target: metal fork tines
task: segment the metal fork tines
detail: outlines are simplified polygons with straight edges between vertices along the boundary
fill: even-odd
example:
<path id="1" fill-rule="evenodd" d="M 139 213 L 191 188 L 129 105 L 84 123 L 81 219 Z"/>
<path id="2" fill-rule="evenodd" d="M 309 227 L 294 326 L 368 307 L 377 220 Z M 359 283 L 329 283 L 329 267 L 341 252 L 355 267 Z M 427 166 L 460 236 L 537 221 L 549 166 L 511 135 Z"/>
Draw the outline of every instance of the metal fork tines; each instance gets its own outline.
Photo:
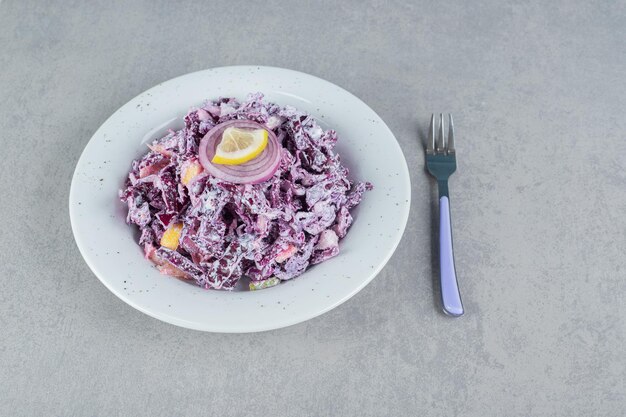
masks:
<path id="1" fill-rule="evenodd" d="M 439 228 L 439 247 L 440 275 L 443 309 L 445 313 L 457 317 L 463 315 L 464 311 L 458 287 L 454 262 L 450 216 L 448 179 L 456 169 L 456 156 L 454 130 L 452 116 L 449 114 L 448 133 L 446 138 L 444 134 L 445 126 L 443 114 L 439 114 L 437 130 L 435 124 L 435 115 L 433 114 L 430 121 L 429 134 L 426 152 L 426 167 L 430 174 L 437 180 L 439 193 L 439 213 L 440 217 Z"/>
<path id="2" fill-rule="evenodd" d="M 439 119 L 439 125 L 438 134 L 435 135 L 435 115 L 433 114 L 431 117 L 429 132 L 429 137 L 427 147 L 427 154 L 435 154 L 435 149 L 438 154 L 453 154 L 455 153 L 453 120 L 451 114 L 449 114 L 449 127 L 447 140 L 444 136 L 444 123 L 443 114 L 440 114 Z M 447 142 L 447 148 L 445 145 Z"/>

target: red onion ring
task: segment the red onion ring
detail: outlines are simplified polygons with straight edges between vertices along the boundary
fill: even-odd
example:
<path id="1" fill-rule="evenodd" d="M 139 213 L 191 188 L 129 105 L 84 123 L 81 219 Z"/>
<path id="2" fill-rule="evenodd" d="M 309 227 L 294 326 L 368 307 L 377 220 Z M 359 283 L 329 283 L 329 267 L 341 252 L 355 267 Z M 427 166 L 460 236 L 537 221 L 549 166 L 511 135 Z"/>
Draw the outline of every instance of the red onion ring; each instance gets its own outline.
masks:
<path id="1" fill-rule="evenodd" d="M 281 155 L 281 145 L 276 136 L 271 130 L 256 122 L 248 120 L 232 120 L 220 124 L 212 128 L 203 138 L 200 143 L 199 150 L 199 160 L 204 169 L 213 176 L 223 180 L 238 184 L 257 184 L 265 181 L 272 177 L 280 165 Z M 224 131 L 227 127 L 232 127 L 252 129 L 265 129 L 268 133 L 268 143 L 265 149 L 255 158 L 241 165 L 225 165 L 215 164 L 211 162 L 216 152 L 217 147 Z"/>

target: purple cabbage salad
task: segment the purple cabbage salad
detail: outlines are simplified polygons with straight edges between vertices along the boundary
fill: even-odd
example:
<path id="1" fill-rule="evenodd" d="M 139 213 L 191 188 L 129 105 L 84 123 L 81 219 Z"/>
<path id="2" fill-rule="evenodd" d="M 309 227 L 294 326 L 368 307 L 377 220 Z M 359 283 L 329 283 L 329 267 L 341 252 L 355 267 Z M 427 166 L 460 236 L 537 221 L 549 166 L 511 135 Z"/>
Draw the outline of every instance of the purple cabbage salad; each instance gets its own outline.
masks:
<path id="1" fill-rule="evenodd" d="M 193 109 L 184 117 L 185 127 L 177 131 L 170 130 L 165 136 L 152 142 L 149 153 L 134 161 L 119 197 L 128 207 L 127 224 L 136 224 L 140 228 L 139 242 L 147 258 L 154 262 L 162 273 L 194 282 L 205 288 L 231 290 L 243 276 L 248 280 L 250 289 L 267 288 L 300 275 L 309 267 L 339 254 L 339 240 L 345 237 L 353 220 L 350 210 L 359 204 L 365 191 L 373 188 L 368 182 L 351 182 L 348 177 L 348 169 L 341 164 L 339 156 L 333 150 L 338 138 L 335 130 L 323 130 L 313 117 L 290 106 L 282 106 L 265 101 L 261 93 L 250 94 L 243 103 L 234 98 L 220 98 Z M 275 133 L 282 147 L 278 169 L 268 180 L 257 184 L 238 184 L 222 180 L 205 172 L 198 160 L 199 143 L 209 130 L 219 124 L 233 119 L 255 121 Z"/>

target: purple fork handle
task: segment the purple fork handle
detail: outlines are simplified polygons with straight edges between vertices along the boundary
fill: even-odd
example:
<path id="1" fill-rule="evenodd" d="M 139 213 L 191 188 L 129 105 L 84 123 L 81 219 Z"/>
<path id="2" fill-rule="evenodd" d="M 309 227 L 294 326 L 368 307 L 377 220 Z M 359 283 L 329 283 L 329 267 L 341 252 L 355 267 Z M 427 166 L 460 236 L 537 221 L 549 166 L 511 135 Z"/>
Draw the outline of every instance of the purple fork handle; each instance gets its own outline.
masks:
<path id="1" fill-rule="evenodd" d="M 454 261 L 450 215 L 449 198 L 443 195 L 440 199 L 440 225 L 439 236 L 440 244 L 439 248 L 440 262 L 440 278 L 443 309 L 446 314 L 456 317 L 462 316 L 464 312 L 457 281 Z"/>

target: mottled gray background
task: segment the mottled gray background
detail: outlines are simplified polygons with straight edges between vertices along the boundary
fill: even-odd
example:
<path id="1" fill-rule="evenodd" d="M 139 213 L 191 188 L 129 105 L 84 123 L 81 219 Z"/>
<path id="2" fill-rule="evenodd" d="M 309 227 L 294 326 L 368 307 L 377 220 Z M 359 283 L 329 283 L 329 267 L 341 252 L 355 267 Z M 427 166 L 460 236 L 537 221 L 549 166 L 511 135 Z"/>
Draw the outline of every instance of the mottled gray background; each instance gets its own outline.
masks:
<path id="1" fill-rule="evenodd" d="M 0 239 L 0 415 L 133 416 L 213 415 L 220 416 L 621 416 L 626 408 L 626 307 L 626 9 L 624 1 L 531 2 L 506 1 L 459 2 L 318 2 L 168 1 L 96 2 L 3 0 L 0 6 L 0 211 L 3 217 Z M 197 69 L 234 64 L 272 65 L 303 71 L 329 80 L 356 94 L 380 114 L 396 135 L 411 168 L 413 198 L 409 224 L 399 248 L 382 273 L 353 299 L 323 316 L 286 329 L 250 335 L 207 334 L 174 327 L 139 313 L 116 298 L 91 273 L 74 244 L 68 214 L 68 193 L 74 166 L 89 138 L 111 113 L 137 94 L 162 81 Z M 433 272 L 433 184 L 424 172 L 420 139 L 432 110 L 455 114 L 460 162 L 451 186 L 456 258 L 467 315 L 458 321 L 441 315 Z"/>

